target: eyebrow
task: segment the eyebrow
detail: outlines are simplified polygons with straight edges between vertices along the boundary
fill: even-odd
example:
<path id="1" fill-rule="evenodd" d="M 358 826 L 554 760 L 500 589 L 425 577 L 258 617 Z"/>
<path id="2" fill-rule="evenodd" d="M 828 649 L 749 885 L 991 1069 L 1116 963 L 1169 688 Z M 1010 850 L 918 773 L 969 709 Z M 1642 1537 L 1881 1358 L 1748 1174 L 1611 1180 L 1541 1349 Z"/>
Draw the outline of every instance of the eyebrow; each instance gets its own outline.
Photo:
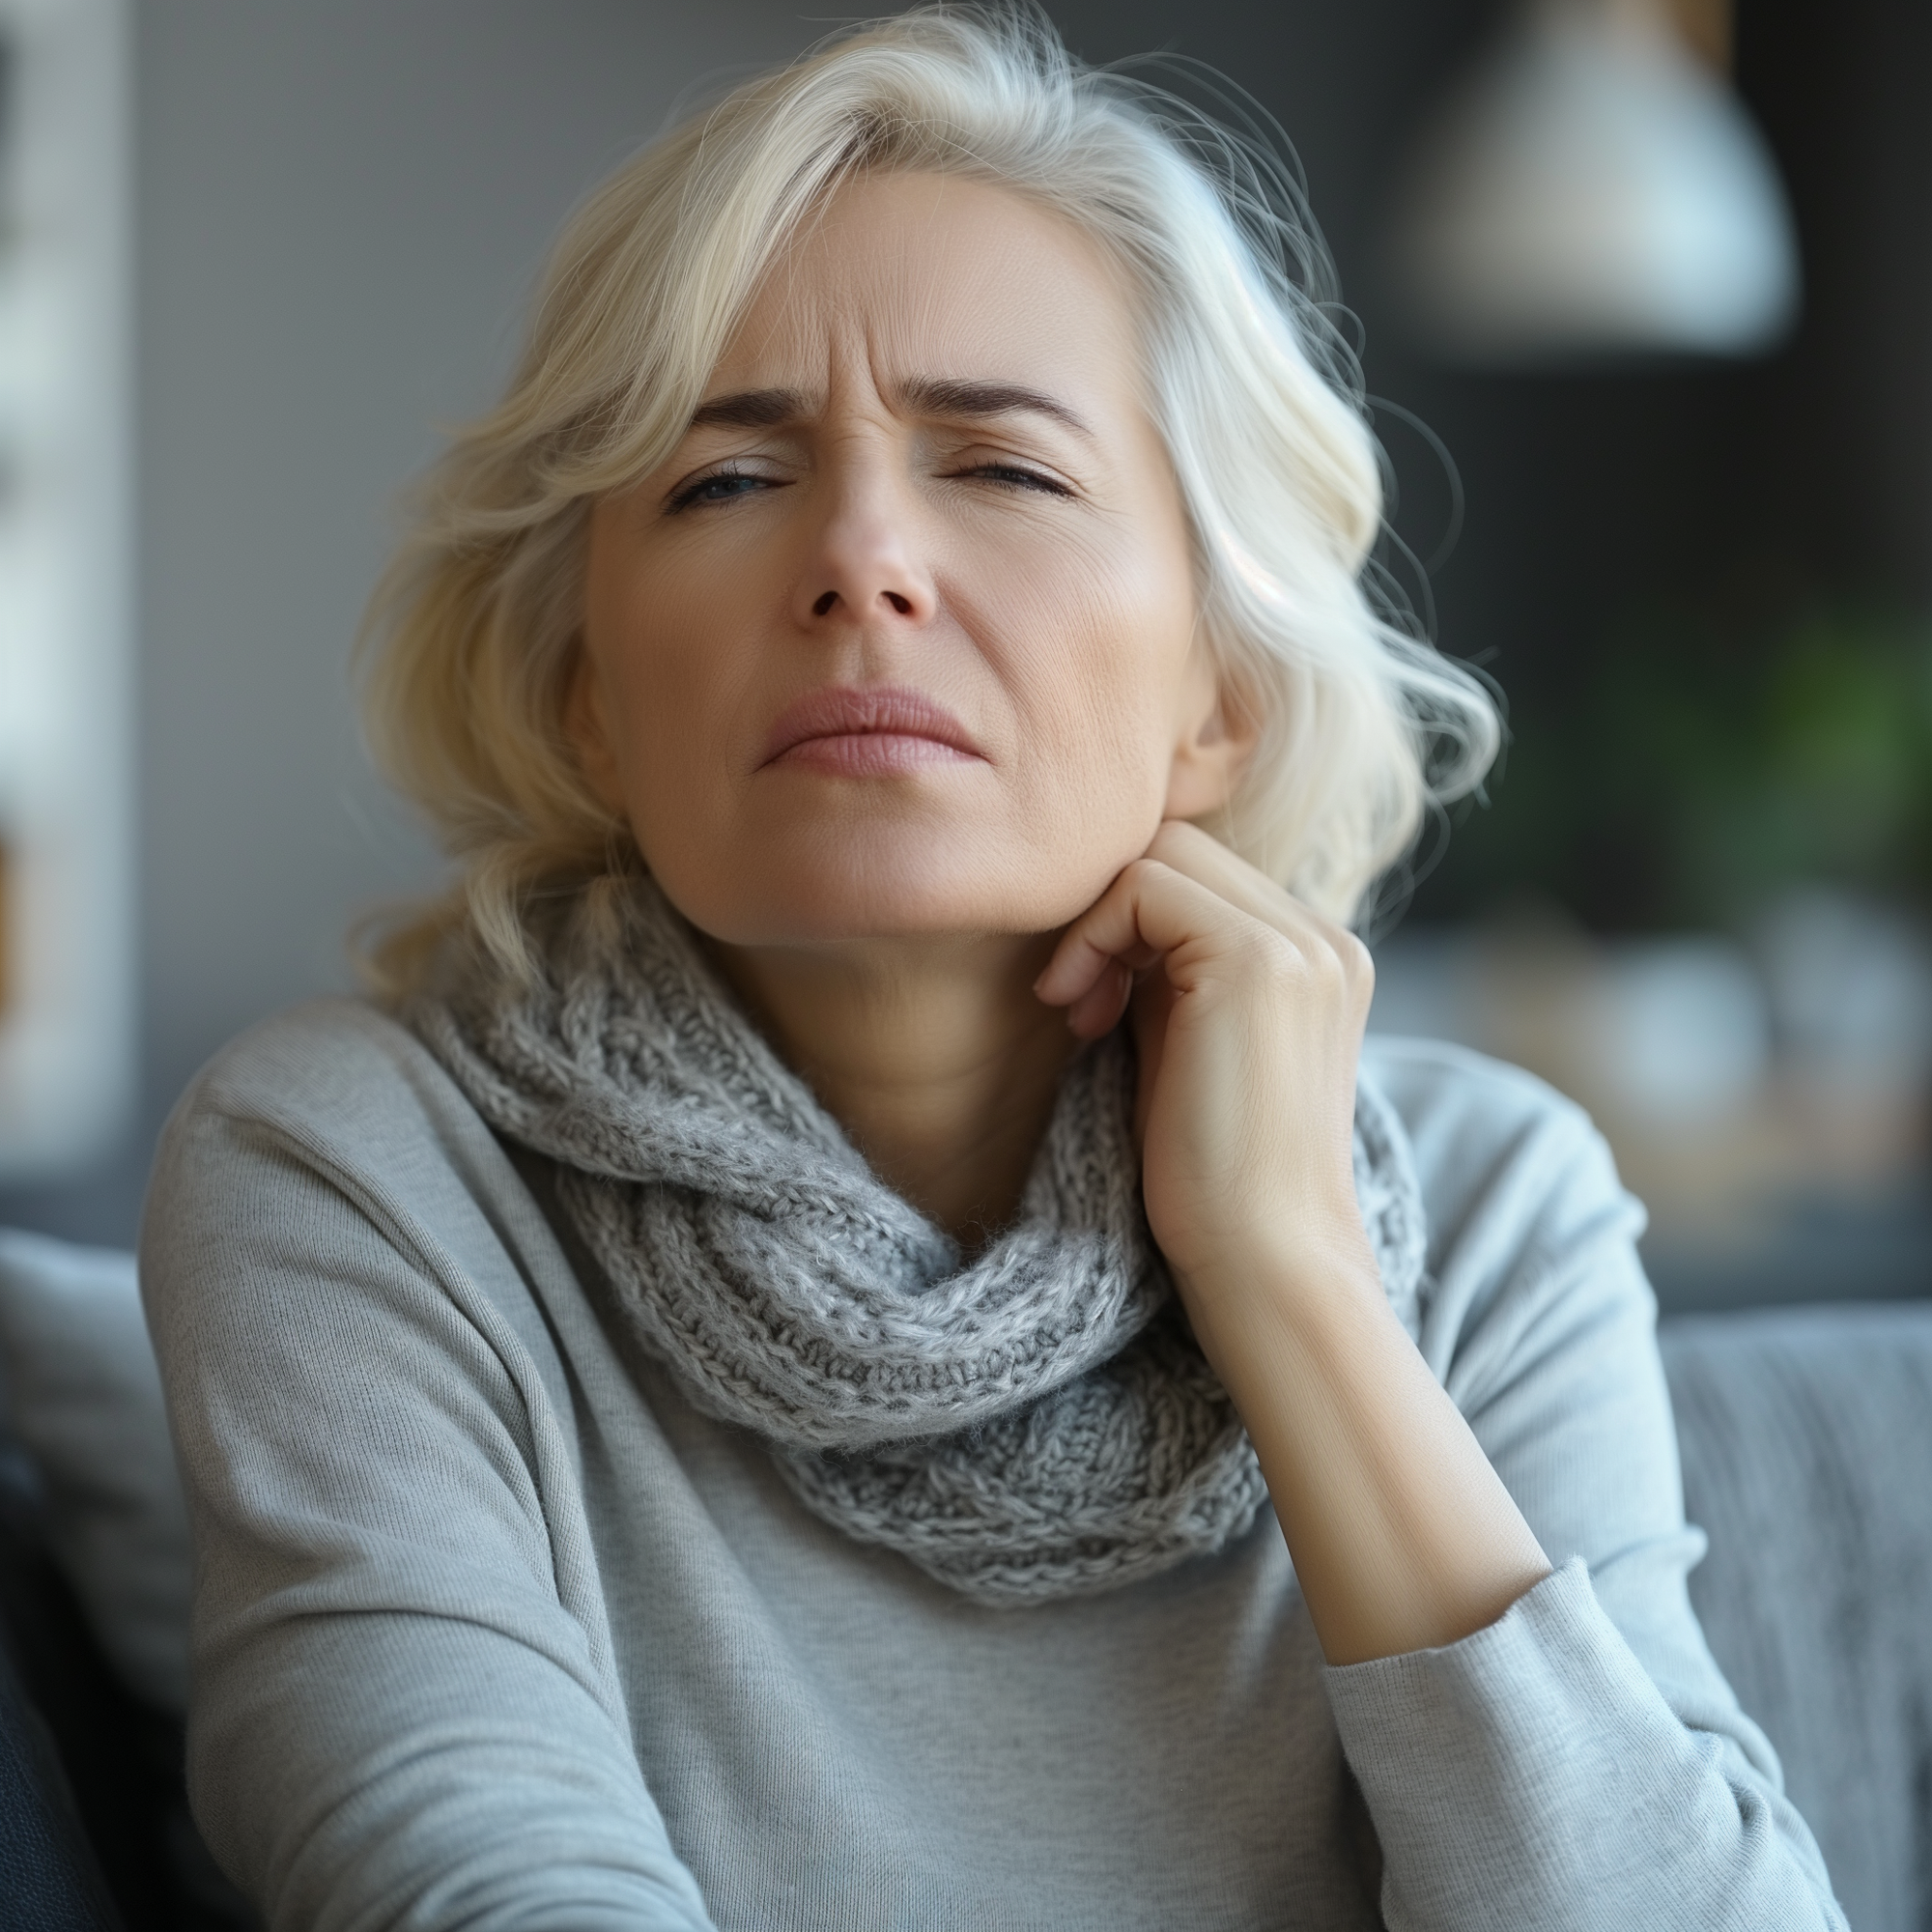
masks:
<path id="1" fill-rule="evenodd" d="M 895 390 L 899 404 L 917 414 L 980 419 L 1029 412 L 1057 421 L 1091 441 L 1094 432 L 1079 415 L 1050 395 L 1025 385 L 1003 382 L 923 377 L 904 380 Z M 775 427 L 794 422 L 811 413 L 811 403 L 803 393 L 782 387 L 733 392 L 704 401 L 694 412 L 690 427 L 720 426 L 750 428 Z"/>
<path id="2" fill-rule="evenodd" d="M 1056 420 L 1091 441 L 1094 432 L 1080 416 L 1049 394 L 1012 383 L 935 378 L 912 378 L 898 385 L 898 400 L 919 413 L 978 419 L 1026 412 Z"/>
<path id="3" fill-rule="evenodd" d="M 731 393 L 713 398 L 699 405 L 690 420 L 692 429 L 711 425 L 751 428 L 772 427 L 793 421 L 810 412 L 806 398 L 799 392 L 779 387 Z"/>

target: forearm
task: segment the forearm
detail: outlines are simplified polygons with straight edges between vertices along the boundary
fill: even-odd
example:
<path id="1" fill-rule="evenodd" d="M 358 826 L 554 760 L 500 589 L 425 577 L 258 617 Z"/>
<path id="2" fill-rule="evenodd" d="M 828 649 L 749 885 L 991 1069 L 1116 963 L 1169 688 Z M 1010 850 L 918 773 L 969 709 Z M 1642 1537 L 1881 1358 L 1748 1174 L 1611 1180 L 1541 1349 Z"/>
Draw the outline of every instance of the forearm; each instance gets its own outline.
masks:
<path id="1" fill-rule="evenodd" d="M 1316 1631 L 1330 1663 L 1350 1663 L 1452 1643 L 1490 1624 L 1551 1569 L 1545 1553 L 1453 1403 L 1425 1364 L 1385 1301 L 1367 1247 L 1341 1242 L 1291 1250 L 1278 1247 L 1231 1258 L 1181 1288 L 1201 1340 L 1237 1405 L 1257 1451 Z"/>
<path id="2" fill-rule="evenodd" d="M 463 1931 L 703 1932 L 712 1923 L 627 1750 L 593 1699 L 497 1632 L 459 1620 L 412 1615 L 304 1616 L 270 1625 L 257 1612 L 255 1634 L 205 1670 L 189 1742 L 189 1775 L 197 1814 L 223 1862 L 273 1928 L 398 1925 L 419 1932 L 461 1926 Z"/>

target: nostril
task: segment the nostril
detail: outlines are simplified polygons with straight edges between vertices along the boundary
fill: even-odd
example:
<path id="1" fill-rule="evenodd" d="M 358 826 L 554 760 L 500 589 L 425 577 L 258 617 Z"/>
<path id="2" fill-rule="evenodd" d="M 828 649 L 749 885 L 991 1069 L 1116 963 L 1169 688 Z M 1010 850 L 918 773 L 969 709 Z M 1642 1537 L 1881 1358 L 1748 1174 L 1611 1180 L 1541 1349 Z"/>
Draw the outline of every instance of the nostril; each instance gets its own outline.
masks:
<path id="1" fill-rule="evenodd" d="M 811 608 L 814 615 L 821 617 L 828 613 L 838 601 L 838 592 L 829 589 L 817 599 Z"/>
<path id="2" fill-rule="evenodd" d="M 885 595 L 895 611 L 899 614 L 909 614 L 912 609 L 911 601 L 899 593 L 887 591 Z"/>

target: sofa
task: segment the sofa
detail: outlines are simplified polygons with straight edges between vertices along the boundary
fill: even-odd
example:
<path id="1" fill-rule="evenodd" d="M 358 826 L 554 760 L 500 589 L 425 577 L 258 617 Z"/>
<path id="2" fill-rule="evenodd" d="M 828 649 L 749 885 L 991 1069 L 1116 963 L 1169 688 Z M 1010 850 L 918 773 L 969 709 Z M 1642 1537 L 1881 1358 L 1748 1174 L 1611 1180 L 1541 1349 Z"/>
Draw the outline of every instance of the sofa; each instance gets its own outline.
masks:
<path id="1" fill-rule="evenodd" d="M 1781 1754 L 1790 1793 L 1816 1832 L 1854 1932 L 1919 1932 L 1932 1923 L 1932 1300 L 1874 1305 L 1830 1304 L 1664 1321 L 1660 1336 L 1677 1415 L 1688 1511 L 1711 1543 L 1690 1590 L 1715 1655 Z M 181 1774 L 188 1563 L 185 1526 L 130 1257 L 0 1230 L 0 1920 L 28 1932 L 241 1932 L 252 1919 L 200 1845 L 186 1810 Z"/>

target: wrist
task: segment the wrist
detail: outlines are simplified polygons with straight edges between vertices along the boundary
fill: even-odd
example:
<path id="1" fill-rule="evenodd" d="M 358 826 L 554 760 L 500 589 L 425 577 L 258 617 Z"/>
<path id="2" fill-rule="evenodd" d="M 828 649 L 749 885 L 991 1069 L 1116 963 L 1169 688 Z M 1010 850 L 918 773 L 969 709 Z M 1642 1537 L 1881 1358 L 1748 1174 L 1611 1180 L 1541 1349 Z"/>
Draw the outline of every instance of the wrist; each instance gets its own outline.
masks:
<path id="1" fill-rule="evenodd" d="M 1342 1332 L 1356 1329 L 1364 1314 L 1386 1317 L 1388 1309 L 1378 1262 L 1351 1199 L 1347 1214 L 1301 1218 L 1294 1227 L 1255 1231 L 1219 1244 L 1174 1276 L 1201 1344 L 1232 1389 L 1239 1365 L 1277 1360 L 1283 1352 L 1324 1354 Z"/>

